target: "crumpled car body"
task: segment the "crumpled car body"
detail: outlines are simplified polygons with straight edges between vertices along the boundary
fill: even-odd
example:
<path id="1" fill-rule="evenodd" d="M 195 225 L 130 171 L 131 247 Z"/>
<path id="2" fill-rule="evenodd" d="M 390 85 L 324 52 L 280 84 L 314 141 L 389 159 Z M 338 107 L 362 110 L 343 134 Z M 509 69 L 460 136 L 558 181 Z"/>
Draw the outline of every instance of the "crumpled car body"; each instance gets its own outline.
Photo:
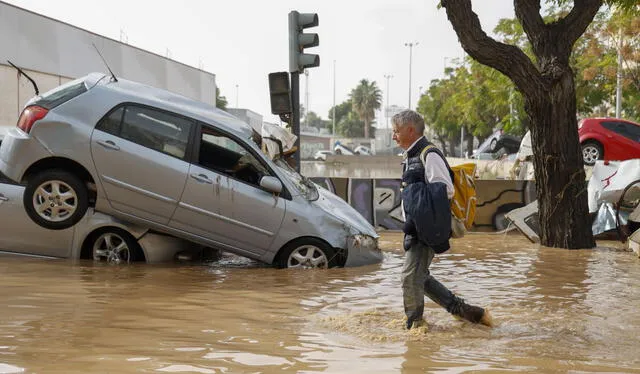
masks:
<path id="1" fill-rule="evenodd" d="M 20 255 L 49 258 L 92 259 L 103 262 L 116 263 L 126 263 L 133 262 L 133 257 L 128 258 L 126 251 L 140 251 L 136 260 L 151 263 L 167 262 L 176 260 L 178 255 L 194 259 L 199 257 L 203 248 L 178 238 L 153 232 L 146 228 L 127 223 L 105 214 L 89 209 L 84 218 L 70 229 L 53 231 L 41 227 L 31 221 L 24 211 L 22 200 L 24 187 L 11 182 L 0 176 L 0 216 L 2 220 L 0 227 L 0 253 L 12 255 Z M 126 248 L 121 240 L 126 237 L 136 243 L 130 248 Z M 114 245 L 112 253 L 107 253 L 108 242 Z M 94 252 L 102 250 L 104 254 Z"/>
<path id="2" fill-rule="evenodd" d="M 7 133 L 0 147 L 0 171 L 13 180 L 26 185 L 24 201 L 25 209 L 33 221 L 54 231 L 72 226 L 84 210 L 91 209 L 129 223 L 222 251 L 229 252 L 283 267 L 305 266 L 320 267 L 359 265 L 378 262 L 382 259 L 377 243 L 377 235 L 373 227 L 343 200 L 334 198 L 294 171 L 282 168 L 264 153 L 253 137 L 253 130 L 248 124 L 212 106 L 159 89 L 101 74 L 92 74 L 29 100 L 16 126 Z"/>

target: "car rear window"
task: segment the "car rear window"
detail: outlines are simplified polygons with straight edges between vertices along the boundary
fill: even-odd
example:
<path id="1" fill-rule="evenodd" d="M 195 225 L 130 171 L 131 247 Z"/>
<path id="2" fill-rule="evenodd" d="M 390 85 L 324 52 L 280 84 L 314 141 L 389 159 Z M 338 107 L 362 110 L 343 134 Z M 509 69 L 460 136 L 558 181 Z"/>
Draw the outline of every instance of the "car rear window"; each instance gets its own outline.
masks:
<path id="1" fill-rule="evenodd" d="M 37 105 L 49 110 L 54 108 L 78 96 L 87 91 L 84 81 L 73 81 L 45 93 L 34 101 L 31 105 Z"/>

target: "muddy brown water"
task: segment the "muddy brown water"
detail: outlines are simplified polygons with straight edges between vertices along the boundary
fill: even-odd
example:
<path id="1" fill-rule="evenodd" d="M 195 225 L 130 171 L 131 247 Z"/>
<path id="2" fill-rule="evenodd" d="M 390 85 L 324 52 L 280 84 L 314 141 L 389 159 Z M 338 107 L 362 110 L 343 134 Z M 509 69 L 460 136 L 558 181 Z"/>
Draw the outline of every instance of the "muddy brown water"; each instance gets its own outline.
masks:
<path id="1" fill-rule="evenodd" d="M 160 265 L 104 266 L 58 260 L 0 257 L 0 373 L 24 372 L 29 373 L 250 373 L 301 372 L 363 373 L 484 372 L 640 372 L 640 260 L 614 242 L 600 242 L 597 249 L 572 251 L 540 247 L 517 235 L 472 234 L 454 242 L 453 250 L 436 258 L 431 271 L 438 279 L 472 303 L 489 307 L 498 325 L 492 329 L 458 321 L 427 300 L 425 309 L 426 329 L 403 331 L 400 273 L 403 258 L 398 233 L 383 233 L 380 241 L 386 254 L 382 264 L 357 268 L 303 271 L 275 270 L 247 260 L 230 258 L 213 265 Z"/>

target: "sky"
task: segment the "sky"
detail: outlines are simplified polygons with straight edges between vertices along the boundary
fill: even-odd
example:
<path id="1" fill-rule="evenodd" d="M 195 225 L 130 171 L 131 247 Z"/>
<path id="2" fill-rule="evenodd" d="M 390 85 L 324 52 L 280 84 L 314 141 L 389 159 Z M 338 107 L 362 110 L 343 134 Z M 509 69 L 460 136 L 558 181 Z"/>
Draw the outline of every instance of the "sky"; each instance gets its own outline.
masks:
<path id="1" fill-rule="evenodd" d="M 232 107 L 246 108 L 262 114 L 265 121 L 279 122 L 277 116 L 271 114 L 268 85 L 268 73 L 288 70 L 288 13 L 294 9 L 302 13 L 318 13 L 320 26 L 306 30 L 319 34 L 320 46 L 306 50 L 320 55 L 320 66 L 309 70 L 308 77 L 300 75 L 300 102 L 305 105 L 306 82 L 308 78 L 308 108 L 327 120 L 331 106 L 339 104 L 348 99 L 349 92 L 363 79 L 376 82 L 382 92 L 383 106 L 395 105 L 415 108 L 421 87 L 425 90 L 432 79 L 442 78 L 445 65 L 465 55 L 443 9 L 436 8 L 438 1 L 418 0 L 240 0 L 229 1 L 211 0 L 183 0 L 179 2 L 136 0 L 112 0 L 105 2 L 78 0 L 3 0 L 15 5 L 116 40 L 126 40 L 128 44 L 168 57 L 180 62 L 215 74 L 217 85 Z M 485 31 L 490 34 L 500 18 L 514 18 L 512 0 L 475 0 L 473 6 Z M 383 127 L 384 118 L 380 117 L 378 125 Z M 409 74 L 410 61 L 412 69 L 410 85 Z M 404 45 L 414 43 L 412 48 Z"/>

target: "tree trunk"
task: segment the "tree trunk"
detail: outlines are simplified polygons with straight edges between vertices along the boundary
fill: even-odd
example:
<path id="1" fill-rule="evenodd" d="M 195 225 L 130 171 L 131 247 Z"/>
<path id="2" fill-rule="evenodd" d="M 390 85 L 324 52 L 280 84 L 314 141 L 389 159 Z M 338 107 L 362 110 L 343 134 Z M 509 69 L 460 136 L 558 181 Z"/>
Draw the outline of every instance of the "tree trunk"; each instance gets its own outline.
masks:
<path id="1" fill-rule="evenodd" d="M 588 199 L 586 178 L 577 130 L 575 89 L 572 69 L 566 64 L 561 78 L 554 82 L 549 91 L 540 91 L 531 97 L 525 96 L 525 106 L 532 123 L 531 130 L 535 174 L 539 213 L 541 243 L 546 246 L 568 248 L 591 248 L 595 246 L 588 210 Z"/>
<path id="2" fill-rule="evenodd" d="M 473 146 L 474 136 L 469 132 L 468 131 L 465 135 L 466 145 L 466 152 L 467 156 L 468 156 L 472 155 L 473 151 Z"/>
<path id="3" fill-rule="evenodd" d="M 369 125 L 368 118 L 365 117 L 364 120 L 364 138 L 367 139 L 369 138 Z"/>
<path id="4" fill-rule="evenodd" d="M 455 148 L 457 144 L 457 141 L 454 139 L 453 139 L 449 141 L 449 151 L 450 155 L 454 156 L 456 155 Z"/>
<path id="5" fill-rule="evenodd" d="M 440 145 L 441 150 L 445 156 L 446 157 L 450 156 L 449 155 L 449 153 L 446 147 L 446 143 L 444 139 L 441 135 L 438 135 L 436 136 L 441 145 L 441 147 Z"/>
<path id="6" fill-rule="evenodd" d="M 573 73 L 568 64 L 574 43 L 585 31 L 602 5 L 604 0 L 588 0 L 574 1 L 572 10 L 562 18 L 547 25 L 540 14 L 541 0 L 514 0 L 515 13 L 529 40 L 536 59 L 535 63 L 517 46 L 501 43 L 488 36 L 482 29 L 479 19 L 472 9 L 471 0 L 440 0 L 464 50 L 476 60 L 501 72 L 512 80 L 524 98 L 526 111 L 530 121 L 538 202 L 541 243 L 546 246 L 569 248 L 593 248 L 595 244 L 588 212 L 587 187 L 578 138 L 576 112 L 576 100 Z"/>

